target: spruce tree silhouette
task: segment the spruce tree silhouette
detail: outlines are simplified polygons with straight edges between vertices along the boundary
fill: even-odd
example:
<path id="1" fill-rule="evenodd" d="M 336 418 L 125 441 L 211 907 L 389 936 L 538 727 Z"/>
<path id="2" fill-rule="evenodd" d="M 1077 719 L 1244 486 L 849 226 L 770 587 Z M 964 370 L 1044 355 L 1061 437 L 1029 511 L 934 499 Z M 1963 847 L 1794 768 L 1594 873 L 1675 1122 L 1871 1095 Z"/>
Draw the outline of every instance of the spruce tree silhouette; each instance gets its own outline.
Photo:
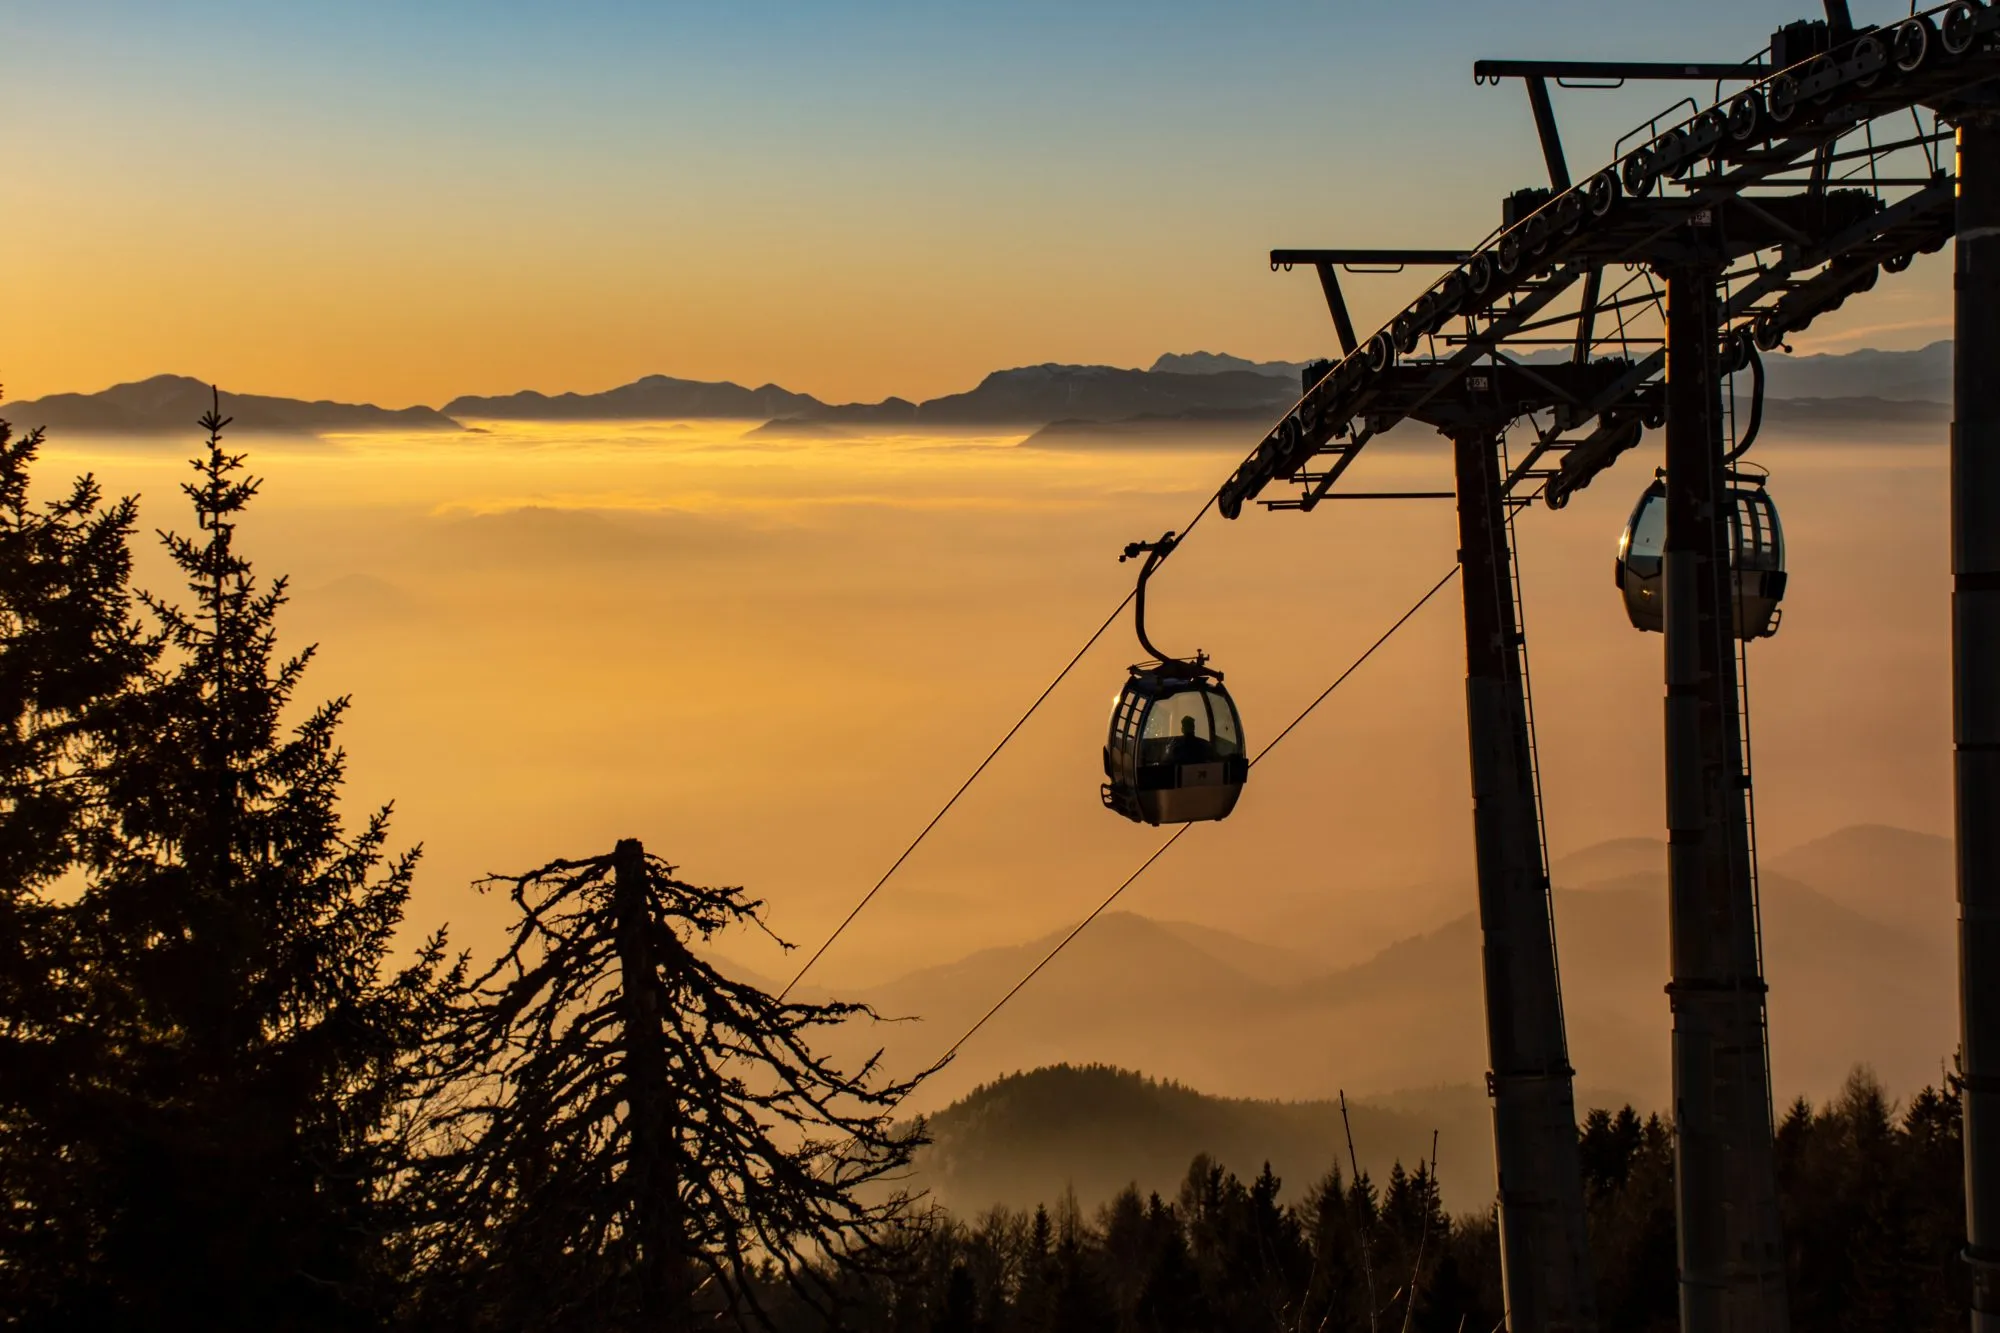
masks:
<path id="1" fill-rule="evenodd" d="M 1873 1333 L 1877 1330 L 1938 1330 L 1964 1327 L 1963 1282 L 1948 1281 L 1962 1233 L 1962 1151 L 1937 1152 L 1946 1143 L 1956 1150 L 1960 1131 L 1957 1097 L 1925 1089 L 1900 1118 L 1873 1073 L 1857 1068 L 1833 1100 L 1816 1111 L 1803 1100 L 1796 1101 L 1778 1128 L 1779 1177 L 1791 1251 L 1791 1283 L 1799 1325 L 1839 1333 Z"/>
<path id="2" fill-rule="evenodd" d="M 236 523 L 259 489 L 223 445 L 219 397 L 200 424 L 209 436 L 185 492 L 195 510 L 198 536 L 161 535 L 170 558 L 187 579 L 190 606 L 142 595 L 163 642 L 160 656 L 120 705 L 102 740 L 88 883 L 75 911 L 78 941 L 88 956 L 84 1017 L 117 1051 L 93 1145 L 110 1207 L 89 1258 L 94 1321 L 128 1327 L 292 1330 L 371 1327 L 394 1301 L 397 1283 L 386 1241 L 397 1225 L 393 1188 L 404 1159 L 396 1119 L 418 1076 L 417 1060 L 455 985 L 439 935 L 421 943 L 407 967 L 390 969 L 417 852 L 386 858 L 387 806 L 350 833 L 336 809 L 346 767 L 335 737 L 349 701 L 339 698 L 286 721 L 313 650 L 276 657 L 276 615 L 286 599 L 283 578 L 263 587 L 235 543 Z"/>
<path id="3" fill-rule="evenodd" d="M 1192 1333 L 1212 1326 L 1208 1311 L 1208 1304 L 1176 1214 L 1156 1193 L 1149 1196 L 1144 1224 L 1150 1235 L 1152 1254 L 1133 1309 L 1132 1324 L 1146 1333 Z"/>
<path id="4" fill-rule="evenodd" d="M 761 926 L 760 906 L 740 889 L 691 886 L 633 839 L 607 854 L 486 881 L 507 891 L 519 915 L 504 953 L 469 987 L 440 1053 L 436 1098 L 429 1114 L 432 1223 L 423 1257 L 429 1293 L 421 1316 L 431 1326 L 519 1330 L 681 1328 L 697 1315 L 755 1325 L 769 1319 L 774 1292 L 826 1313 L 845 1265 L 865 1269 L 883 1256 L 878 1233 L 904 1206 L 887 1184 L 922 1142 L 920 1129 L 895 1129 L 888 1116 L 913 1085 L 883 1078 L 874 1058 L 850 1075 L 813 1051 L 818 1031 L 869 1012 L 856 1004 L 788 1002 L 724 975 L 689 947 L 732 925 Z"/>
<path id="5" fill-rule="evenodd" d="M 90 856 L 92 783 L 108 716 L 155 655 L 157 646 L 134 623 L 129 581 L 136 506 L 130 498 L 106 505 L 96 481 L 85 475 L 65 495 L 40 506 L 29 501 L 30 475 L 43 439 L 40 430 L 18 436 L 0 419 L 0 1201 L 0 1308 L 22 1326 L 51 1321 L 83 1292 L 102 1201 L 91 1190 L 89 1127 L 108 1052 L 94 1029 L 82 1021 L 77 986 L 86 964 L 76 947 L 72 904 L 59 881 Z"/>
<path id="6" fill-rule="evenodd" d="M 1348 1182 L 1336 1167 L 1299 1202 L 1282 1203 L 1280 1181 L 1267 1169 L 1247 1183 L 1203 1153 L 1195 1158 L 1175 1204 L 1128 1187 L 1085 1220 L 1071 1192 L 1030 1212 L 990 1209 L 971 1227 L 935 1207 L 912 1217 L 893 1234 L 894 1253 L 885 1271 L 849 1282 L 837 1327 L 845 1333 L 890 1333 L 970 1327 L 985 1333 L 1206 1333 L 1250 1329 L 1289 1333 L 1354 1333 L 1401 1328 L 1407 1313 L 1411 1333 L 1461 1333 L 1502 1323 L 1497 1232 L 1489 1217 L 1446 1218 L 1428 1166 L 1391 1176 L 1402 1181 L 1396 1203 L 1377 1204 L 1372 1184 Z M 1370 1229 L 1382 1253 L 1408 1264 L 1428 1239 L 1415 1309 L 1401 1289 L 1388 1298 L 1386 1312 L 1370 1307 L 1360 1244 Z M 795 1308 L 778 1318 L 786 1333 L 820 1333 L 828 1323 Z"/>

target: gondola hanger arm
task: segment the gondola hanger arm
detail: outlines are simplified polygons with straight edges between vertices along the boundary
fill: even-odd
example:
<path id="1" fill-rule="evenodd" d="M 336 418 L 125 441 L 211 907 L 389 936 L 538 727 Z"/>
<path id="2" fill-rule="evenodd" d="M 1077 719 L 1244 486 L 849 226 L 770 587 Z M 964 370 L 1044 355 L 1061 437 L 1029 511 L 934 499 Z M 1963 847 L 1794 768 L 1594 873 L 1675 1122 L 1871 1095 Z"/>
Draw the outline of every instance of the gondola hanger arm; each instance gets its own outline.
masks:
<path id="1" fill-rule="evenodd" d="M 1120 557 L 1121 563 L 1144 555 L 1145 559 L 1138 576 L 1134 600 L 1135 628 L 1141 647 L 1157 661 L 1168 662 L 1177 660 L 1157 648 L 1148 637 L 1145 622 L 1146 592 L 1148 581 L 1161 562 L 1178 547 L 1178 539 L 1174 531 L 1169 531 L 1153 542 L 1129 542 Z M 1204 655 L 1197 653 L 1195 661 L 1199 664 L 1205 661 Z"/>

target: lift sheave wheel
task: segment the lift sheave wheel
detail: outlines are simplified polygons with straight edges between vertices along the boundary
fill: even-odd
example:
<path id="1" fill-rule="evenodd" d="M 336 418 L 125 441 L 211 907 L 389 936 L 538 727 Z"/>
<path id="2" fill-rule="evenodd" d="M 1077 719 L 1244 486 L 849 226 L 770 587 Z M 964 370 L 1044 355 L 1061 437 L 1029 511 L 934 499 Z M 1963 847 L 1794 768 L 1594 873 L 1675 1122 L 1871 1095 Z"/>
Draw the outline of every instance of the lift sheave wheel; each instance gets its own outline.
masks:
<path id="1" fill-rule="evenodd" d="M 1728 486 L 1731 568 L 1734 593 L 1734 634 L 1744 641 L 1774 635 L 1780 621 L 1779 604 L 1785 592 L 1784 541 L 1778 514 L 1760 476 L 1737 476 Z M 1656 480 L 1644 491 L 1619 541 L 1615 575 L 1631 623 L 1641 631 L 1664 632 L 1664 550 L 1666 523 L 1666 493 L 1663 481 Z"/>

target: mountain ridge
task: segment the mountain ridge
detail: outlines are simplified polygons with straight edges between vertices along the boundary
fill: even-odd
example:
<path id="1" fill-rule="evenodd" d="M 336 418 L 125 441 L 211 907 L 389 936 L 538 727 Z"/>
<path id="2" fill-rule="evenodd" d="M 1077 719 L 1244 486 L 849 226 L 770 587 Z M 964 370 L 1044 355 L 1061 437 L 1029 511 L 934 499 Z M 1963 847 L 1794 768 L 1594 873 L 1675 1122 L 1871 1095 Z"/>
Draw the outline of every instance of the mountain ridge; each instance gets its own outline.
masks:
<path id="1" fill-rule="evenodd" d="M 826 407 L 818 399 L 767 383 L 752 390 L 730 381 L 694 381 L 655 373 L 598 394 L 563 393 L 551 396 L 531 389 L 500 396 L 460 396 L 448 401 L 440 411 L 452 417 L 540 420 L 639 419 L 728 419 L 781 418 Z"/>
<path id="2" fill-rule="evenodd" d="M 1134 913 L 1109 912 L 1056 957 L 929 1089 L 930 1106 L 1007 1072 L 1056 1063 L 1117 1065 L 1180 1082 L 1260 1098 L 1300 1099 L 1472 1081 L 1486 1069 L 1479 933 L 1470 886 L 1425 929 L 1385 944 L 1360 962 L 1319 972 L 1262 963 L 1256 949 L 1276 947 L 1188 923 L 1160 923 Z M 1827 1096 L 1857 1062 L 1871 1063 L 1892 1086 L 1919 1086 L 1957 1042 L 1949 883 L 1926 835 L 1862 831 L 1771 857 L 1761 881 L 1775 1076 L 1782 1091 Z M 1573 1062 L 1586 1081 L 1642 1105 L 1667 1105 L 1668 951 L 1664 854 L 1635 839 L 1557 862 L 1608 873 L 1587 879 L 1559 872 L 1554 896 Z M 888 1017 L 922 1017 L 912 1035 L 877 1034 L 905 1056 L 930 1058 L 1051 949 L 1060 932 L 906 974 L 852 994 Z M 1820 886 L 1785 872 L 1792 865 L 1823 878 L 1819 863 L 1853 868 L 1847 879 Z M 1889 873 L 1905 844 L 1927 851 L 1900 876 Z"/>
<path id="3" fill-rule="evenodd" d="M 912 428 L 1032 427 L 1030 442 L 1056 448 L 1139 436 L 1156 440 L 1206 425 L 1267 421 L 1297 400 L 1303 363 L 1247 360 L 1223 352 L 1163 353 L 1145 369 L 1051 362 L 993 370 L 970 389 L 917 402 L 892 396 L 875 403 L 835 404 L 767 382 L 757 387 L 653 374 L 595 393 L 522 390 L 506 395 L 459 395 L 437 410 L 226 392 L 223 404 L 238 430 L 285 434 L 402 429 L 462 430 L 459 418 L 556 421 L 701 419 L 763 421 L 770 434 L 808 436 L 842 424 Z M 1915 350 L 1766 357 L 1770 416 L 1777 421 L 1820 428 L 1854 424 L 1933 424 L 1949 412 L 1952 343 L 1943 341 Z M 19 424 L 98 433 L 150 434 L 188 429 L 209 403 L 208 382 L 182 375 L 159 375 L 91 393 L 61 393 L 0 405 L 0 413 Z"/>
<path id="4" fill-rule="evenodd" d="M 1040 426 L 1059 419 L 1118 421 L 1146 415 L 1176 418 L 1192 413 L 1244 418 L 1265 417 L 1290 405 L 1297 395 L 1296 378 L 1229 366 L 1197 371 L 1125 368 L 1052 362 L 991 371 L 973 389 L 917 402 L 894 396 L 875 403 L 831 404 L 769 384 L 751 391 L 731 382 L 690 381 L 655 375 L 596 394 L 565 393 L 551 397 L 531 390 L 499 397 L 459 397 L 444 405 L 447 415 L 477 419 L 766 419 L 769 434 L 812 424 L 886 425 L 904 427 Z"/>
<path id="5" fill-rule="evenodd" d="M 37 427 L 92 433 L 145 434 L 192 430 L 197 419 L 210 408 L 218 391 L 204 380 L 184 375 L 164 374 L 114 385 L 96 393 L 62 393 L 0 405 L 0 417 L 31 429 Z M 276 434 L 313 434 L 332 431 L 411 430 L 460 431 L 464 427 L 446 415 L 424 405 L 392 410 L 375 405 L 220 392 L 221 409 L 237 431 Z"/>
<path id="6" fill-rule="evenodd" d="M 1379 1179 L 1393 1159 L 1412 1165 L 1438 1130 L 1449 1207 L 1484 1207 L 1492 1182 L 1477 923 L 1468 911 L 1381 949 L 1364 963 L 1305 978 L 1275 975 L 1260 950 L 1290 951 L 1196 924 L 1109 912 L 1095 948 L 1121 953 L 1121 967 L 1107 975 L 1084 934 L 953 1062 L 961 1078 L 925 1115 L 934 1143 L 917 1160 L 914 1182 L 962 1217 L 1073 1194 L 1089 1210 L 1130 1184 L 1172 1198 L 1196 1151 L 1247 1177 L 1269 1161 L 1294 1198 L 1344 1158 L 1336 1091 L 1344 1089 L 1362 1165 Z M 1936 1083 L 1956 1035 L 1954 967 L 1933 918 L 1950 914 L 1948 838 L 1865 824 L 1841 829 L 1770 856 L 1761 880 L 1777 1096 L 1829 1097 L 1855 1065 L 1869 1065 L 1901 1096 Z M 1590 1107 L 1656 1109 L 1669 1106 L 1665 843 L 1626 837 L 1557 857 L 1556 903 L 1579 1117 Z M 908 975 L 976 1010 L 1060 935 L 980 952 L 992 975 L 973 977 L 946 964 Z M 1107 1039 L 1104 1015 L 1120 1009 L 1165 1040 Z M 1284 1086 L 1255 1086 L 1240 1071 L 1286 1061 L 1303 1071 Z M 1239 1008 L 1211 984 L 1216 979 L 1264 1006 Z M 959 1016 L 928 1005 L 926 1015 L 955 1031 Z M 1387 1057 L 1360 1049 L 1358 1035 L 1388 1043 Z M 1192 968 L 1184 949 L 1211 955 Z M 1173 952 L 1136 952 L 1152 940 Z M 1234 1070 L 1216 1048 L 1241 1057 Z"/>

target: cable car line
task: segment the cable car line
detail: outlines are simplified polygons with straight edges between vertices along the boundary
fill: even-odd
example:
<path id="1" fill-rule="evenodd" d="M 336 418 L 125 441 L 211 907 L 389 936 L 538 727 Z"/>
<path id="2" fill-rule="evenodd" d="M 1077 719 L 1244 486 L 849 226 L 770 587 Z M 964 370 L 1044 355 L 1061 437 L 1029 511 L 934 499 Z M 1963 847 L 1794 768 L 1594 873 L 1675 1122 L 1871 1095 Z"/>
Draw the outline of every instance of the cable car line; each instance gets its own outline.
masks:
<path id="1" fill-rule="evenodd" d="M 1030 969 L 926 1069 L 921 1077 L 926 1077 L 947 1065 L 957 1052 L 994 1017 L 1080 934 L 1105 911 L 1185 834 L 1194 827 L 1195 823 L 1182 823 L 1124 880 L 1039 961 Z"/>
<path id="2" fill-rule="evenodd" d="M 791 977 L 777 997 L 782 1003 L 951 810 L 1111 626 L 1135 600 L 1142 597 L 1143 584 L 1126 594 L 1095 630 L 894 861 Z M 1211 494 L 1197 513 L 1181 530 L 1177 540 L 1169 532 L 1167 548 L 1148 562 L 1149 574 L 1172 553 L 1215 506 L 1220 490 Z"/>
<path id="3" fill-rule="evenodd" d="M 1379 638 L 1250 761 L 1253 767 L 1273 750 L 1358 668 L 1460 572 L 1460 566 L 1454 563 L 1448 571 Z"/>
<path id="4" fill-rule="evenodd" d="M 1006 746 L 1137 596 L 1136 591 L 1128 593 L 1069 660 L 895 860 L 798 970 L 778 995 L 782 1002 L 908 859 Z"/>
<path id="5" fill-rule="evenodd" d="M 1159 846 L 938 1057 L 915 1081 L 920 1082 L 948 1064 L 966 1043 L 986 1025 L 1092 923 L 1106 911 L 1189 830 L 1196 826 L 1194 822 L 1182 822 Z M 1260 763 L 1448 584 L 1460 571 L 1456 563 L 1301 711 L 1249 761 L 1250 766 Z"/>

